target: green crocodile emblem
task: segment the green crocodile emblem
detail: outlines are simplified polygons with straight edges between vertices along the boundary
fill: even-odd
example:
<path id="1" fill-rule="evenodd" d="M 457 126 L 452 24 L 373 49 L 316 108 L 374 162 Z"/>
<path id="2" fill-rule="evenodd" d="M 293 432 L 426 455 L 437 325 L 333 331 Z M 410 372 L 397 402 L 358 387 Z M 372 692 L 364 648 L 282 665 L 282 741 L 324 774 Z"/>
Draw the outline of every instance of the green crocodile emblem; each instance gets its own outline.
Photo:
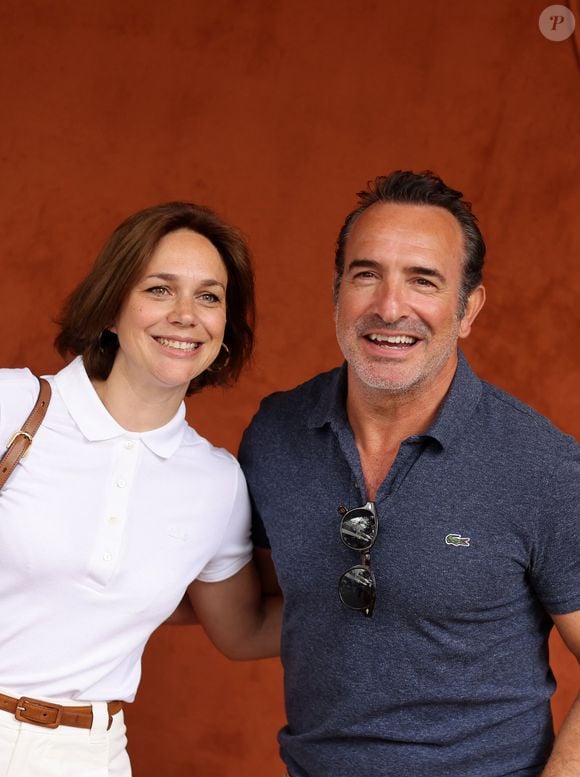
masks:
<path id="1" fill-rule="evenodd" d="M 453 533 L 449 533 L 445 538 L 445 543 L 449 545 L 458 546 L 470 546 L 470 538 L 466 537 L 463 537 L 459 534 Z"/>

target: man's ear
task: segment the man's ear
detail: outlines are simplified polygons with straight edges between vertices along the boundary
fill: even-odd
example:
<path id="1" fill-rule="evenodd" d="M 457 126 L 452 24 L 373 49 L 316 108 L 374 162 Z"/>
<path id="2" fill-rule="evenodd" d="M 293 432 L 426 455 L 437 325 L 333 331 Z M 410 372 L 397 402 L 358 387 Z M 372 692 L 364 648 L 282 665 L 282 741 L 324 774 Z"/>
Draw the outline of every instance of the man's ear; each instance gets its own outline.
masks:
<path id="1" fill-rule="evenodd" d="M 332 289 L 334 305 L 336 306 L 341 278 L 335 270 L 334 272 Z"/>
<path id="2" fill-rule="evenodd" d="M 486 294 L 484 286 L 480 285 L 473 290 L 468 298 L 464 314 L 460 322 L 459 333 L 459 338 L 464 338 L 468 337 L 471 331 L 471 327 L 477 316 L 483 307 L 486 299 Z"/>

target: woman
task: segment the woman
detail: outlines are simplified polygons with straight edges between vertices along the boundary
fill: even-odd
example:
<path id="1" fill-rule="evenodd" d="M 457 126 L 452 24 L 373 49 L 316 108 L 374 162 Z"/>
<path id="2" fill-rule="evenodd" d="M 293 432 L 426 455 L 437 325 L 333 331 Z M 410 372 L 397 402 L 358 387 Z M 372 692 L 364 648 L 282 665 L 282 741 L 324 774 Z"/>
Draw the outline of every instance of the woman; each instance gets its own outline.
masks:
<path id="1" fill-rule="evenodd" d="M 251 560 L 248 498 L 244 479 L 233 456 L 210 445 L 185 423 L 184 397 L 208 385 L 226 385 L 237 378 L 252 349 L 253 283 L 248 251 L 238 233 L 205 208 L 185 203 L 169 203 L 142 211 L 121 224 L 105 246 L 89 275 L 81 282 L 64 307 L 56 345 L 60 353 L 77 357 L 51 379 L 52 400 L 27 456 L 17 466 L 0 496 L 0 777 L 127 777 L 131 774 L 120 702 L 133 700 L 139 680 L 142 651 L 152 631 L 172 613 L 186 589 L 197 616 L 215 645 L 230 658 L 254 658 L 278 653 L 281 605 L 273 599 L 263 601 Z M 7 441 L 28 415 L 39 391 L 37 379 L 27 370 L 0 370 L 0 440 Z"/>

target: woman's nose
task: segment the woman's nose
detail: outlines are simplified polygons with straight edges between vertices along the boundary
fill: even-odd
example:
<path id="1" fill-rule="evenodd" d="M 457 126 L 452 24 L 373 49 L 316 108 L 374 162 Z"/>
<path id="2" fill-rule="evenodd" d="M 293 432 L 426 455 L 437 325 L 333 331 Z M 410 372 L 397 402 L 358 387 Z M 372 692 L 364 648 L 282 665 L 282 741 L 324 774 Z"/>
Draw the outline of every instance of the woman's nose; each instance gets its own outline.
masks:
<path id="1" fill-rule="evenodd" d="M 170 312 L 169 317 L 170 322 L 177 325 L 186 326 L 192 326 L 196 321 L 195 304 L 192 299 L 184 298 L 177 298 Z"/>

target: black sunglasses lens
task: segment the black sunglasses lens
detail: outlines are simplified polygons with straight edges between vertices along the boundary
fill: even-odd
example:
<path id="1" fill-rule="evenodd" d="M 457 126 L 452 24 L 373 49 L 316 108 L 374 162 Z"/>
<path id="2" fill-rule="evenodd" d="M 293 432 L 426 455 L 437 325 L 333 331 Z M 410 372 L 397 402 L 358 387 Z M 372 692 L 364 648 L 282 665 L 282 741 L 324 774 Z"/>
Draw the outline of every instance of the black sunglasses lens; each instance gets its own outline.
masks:
<path id="1" fill-rule="evenodd" d="M 374 604 L 376 593 L 375 582 L 371 571 L 367 568 L 363 566 L 355 566 L 345 572 L 339 580 L 339 595 L 342 602 L 351 609 L 358 610 L 363 610 L 371 608 Z"/>
<path id="2" fill-rule="evenodd" d="M 343 543 L 353 550 L 367 550 L 372 546 L 376 537 L 377 527 L 376 517 L 371 510 L 365 508 L 361 508 L 350 511 L 343 516 L 340 527 L 340 535 Z"/>

